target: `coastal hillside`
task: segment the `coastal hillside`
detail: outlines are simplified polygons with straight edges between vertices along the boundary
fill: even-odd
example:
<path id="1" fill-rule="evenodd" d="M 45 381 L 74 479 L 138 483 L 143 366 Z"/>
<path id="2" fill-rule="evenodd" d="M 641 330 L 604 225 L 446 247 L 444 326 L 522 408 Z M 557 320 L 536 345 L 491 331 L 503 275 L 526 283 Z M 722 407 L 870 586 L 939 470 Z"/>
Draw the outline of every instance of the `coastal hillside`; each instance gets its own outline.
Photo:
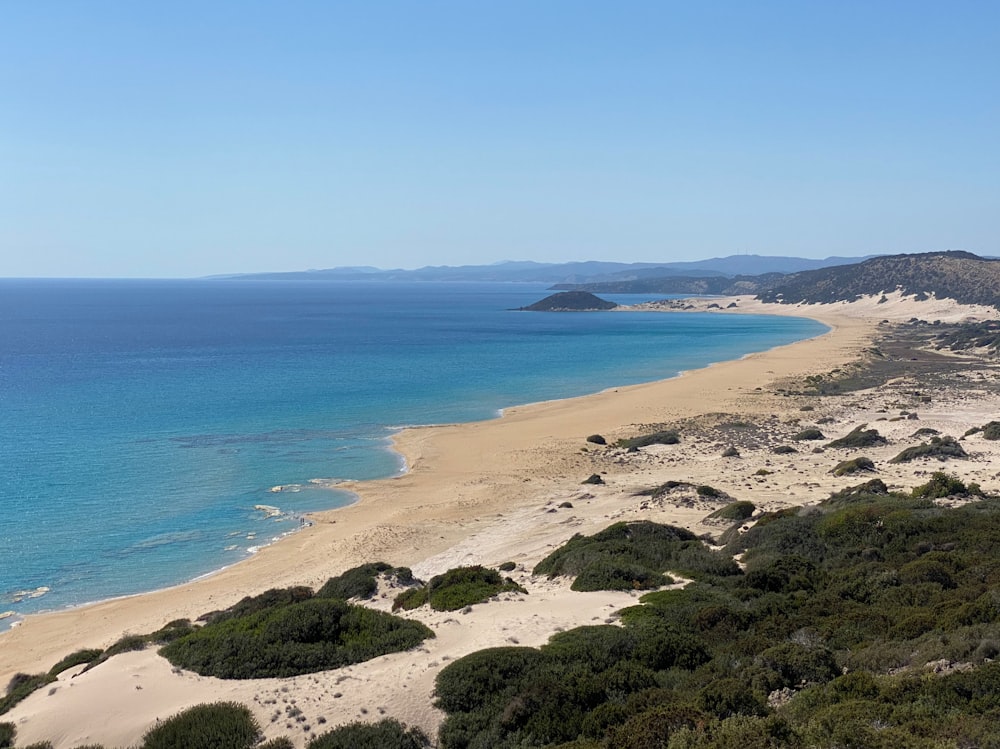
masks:
<path id="1" fill-rule="evenodd" d="M 728 277 L 705 277 L 675 276 L 583 284 L 559 284 L 551 288 L 582 290 L 597 293 L 651 293 L 732 296 L 752 294 L 764 302 L 791 303 L 824 303 L 856 300 L 862 297 L 900 291 L 905 296 L 948 298 L 964 304 L 978 304 L 1000 308 L 1000 260 L 980 257 L 964 250 L 874 257 L 858 263 L 832 266 L 786 274 L 774 273 Z"/>
<path id="2" fill-rule="evenodd" d="M 756 294 L 768 289 L 789 277 L 784 273 L 768 273 L 763 275 L 751 276 L 739 275 L 734 277 L 720 276 L 715 277 L 681 276 L 666 276 L 582 284 L 555 284 L 552 289 L 565 289 L 584 290 L 594 293 L 626 293 L 710 295 L 731 296 L 745 294 Z"/>
<path id="3" fill-rule="evenodd" d="M 858 264 L 801 272 L 784 277 L 781 281 L 758 293 L 758 299 L 767 302 L 798 303 L 824 303 L 838 301 L 852 301 L 864 296 L 877 295 L 899 290 L 905 295 L 915 295 L 920 299 L 930 296 L 953 299 L 964 304 L 978 304 L 1000 308 L 1000 260 L 985 259 L 968 252 L 950 251 L 877 257 Z"/>

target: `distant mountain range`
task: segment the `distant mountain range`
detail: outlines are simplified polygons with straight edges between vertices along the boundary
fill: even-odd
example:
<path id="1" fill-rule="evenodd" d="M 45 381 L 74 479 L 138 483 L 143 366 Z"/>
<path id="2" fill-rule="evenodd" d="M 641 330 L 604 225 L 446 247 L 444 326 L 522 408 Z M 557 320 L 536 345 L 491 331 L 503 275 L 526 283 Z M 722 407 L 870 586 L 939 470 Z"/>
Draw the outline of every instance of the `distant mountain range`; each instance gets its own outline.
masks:
<path id="1" fill-rule="evenodd" d="M 556 264 L 528 262 L 508 262 L 479 266 L 430 266 L 414 270 L 383 270 L 371 267 L 350 267 L 283 273 L 242 274 L 222 277 L 235 280 L 312 280 L 466 282 L 540 282 L 552 284 L 553 290 L 607 293 L 754 295 L 765 301 L 818 303 L 852 299 L 900 290 L 906 295 L 947 297 L 962 302 L 1000 307 L 1000 259 L 980 257 L 964 250 L 856 258 L 831 257 L 821 260 L 790 257 L 739 255 L 692 262 L 650 263 L 577 262 Z"/>
<path id="2" fill-rule="evenodd" d="M 772 273 L 784 274 L 858 262 L 867 258 L 830 257 L 821 260 L 791 257 L 749 255 L 733 255 L 727 257 L 688 262 L 652 263 L 624 263 L 591 261 L 563 263 L 539 263 L 528 261 L 508 261 L 489 265 L 429 266 L 413 270 L 396 269 L 386 270 L 365 266 L 339 267 L 330 269 L 271 273 L 237 274 L 215 277 L 237 280 L 286 280 L 293 281 L 338 280 L 344 281 L 385 280 L 441 282 L 539 282 L 553 284 L 587 284 L 609 282 L 626 282 L 675 277 L 702 278 L 725 278 Z M 689 293 L 717 293 L 692 291 Z"/>
<path id="3" fill-rule="evenodd" d="M 552 288 L 608 293 L 716 294 L 721 295 L 752 294 L 763 301 L 793 303 L 826 303 L 898 291 L 921 298 L 931 295 L 970 304 L 981 304 L 1000 308 L 1000 259 L 980 257 L 963 250 L 873 257 L 862 262 L 785 274 L 776 273 L 728 278 L 667 277 L 629 281 L 595 283 L 580 285 L 558 284 Z"/>

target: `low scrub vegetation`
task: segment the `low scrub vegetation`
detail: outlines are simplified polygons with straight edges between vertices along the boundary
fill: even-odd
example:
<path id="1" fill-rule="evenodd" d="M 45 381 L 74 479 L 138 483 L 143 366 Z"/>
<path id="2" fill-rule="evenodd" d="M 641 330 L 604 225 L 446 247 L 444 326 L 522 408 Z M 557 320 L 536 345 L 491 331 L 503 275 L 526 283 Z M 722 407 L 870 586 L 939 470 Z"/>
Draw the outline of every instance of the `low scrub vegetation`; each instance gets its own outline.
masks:
<path id="1" fill-rule="evenodd" d="M 906 448 L 888 462 L 893 463 L 903 463 L 922 458 L 934 458 L 942 461 L 951 458 L 958 458 L 963 459 L 968 457 L 967 453 L 955 439 L 949 436 L 932 437 L 930 442 Z"/>
<path id="2" fill-rule="evenodd" d="M 311 598 L 304 600 L 274 605 L 235 616 L 223 616 L 167 645 L 159 652 L 173 664 L 203 675 L 227 679 L 242 679 L 292 676 L 337 668 L 365 661 L 383 654 L 410 649 L 434 634 L 425 625 L 333 598 Z"/>
<path id="3" fill-rule="evenodd" d="M 819 429 L 813 428 L 801 430 L 790 438 L 795 441 L 813 441 L 825 439 L 825 436 Z"/>
<path id="4" fill-rule="evenodd" d="M 195 706 L 165 720 L 145 734 L 141 749 L 246 749 L 254 747 L 260 739 L 260 729 L 250 710 L 244 706 L 232 701 Z"/>
<path id="5" fill-rule="evenodd" d="M 96 660 L 102 655 L 104 651 L 100 649 L 81 649 L 65 657 L 58 662 L 49 670 L 49 675 L 56 676 L 64 671 L 75 666 L 85 664 L 89 664 Z"/>
<path id="6" fill-rule="evenodd" d="M 870 472 L 875 470 L 874 462 L 869 458 L 861 456 L 859 457 L 843 461 L 839 463 L 832 469 L 831 473 L 836 476 L 842 476 L 855 474 L 861 472 Z"/>
<path id="7" fill-rule="evenodd" d="M 533 574 L 575 577 L 571 588 L 576 591 L 653 589 L 672 583 L 671 579 L 664 573 L 668 570 L 697 577 L 739 574 L 739 567 L 733 562 L 712 554 L 696 536 L 686 529 L 644 521 L 630 523 L 617 523 L 593 536 L 578 535 L 537 564 Z"/>
<path id="8" fill-rule="evenodd" d="M 4 714 L 36 690 L 49 684 L 56 680 L 55 676 L 49 673 L 41 674 L 30 674 L 18 673 L 13 676 L 6 689 L 6 693 L 0 700 L 0 715 Z"/>
<path id="9" fill-rule="evenodd" d="M 620 625 L 587 626 L 557 634 L 542 648 L 496 648 L 474 653 L 448 665 L 437 678 L 437 704 L 447 715 L 439 737 L 443 749 L 486 747 L 638 748 L 847 747 L 915 747 L 996 746 L 1000 709 L 1000 579 L 1000 503 L 990 497 L 955 507 L 940 507 L 932 499 L 959 494 L 978 499 L 977 489 L 941 472 L 909 493 L 892 492 L 878 479 L 838 492 L 817 506 L 766 513 L 745 533 L 731 535 L 725 549 L 701 551 L 719 567 L 741 554 L 745 568 L 729 574 L 703 574 L 684 588 L 646 593 L 639 604 L 620 611 Z M 538 565 L 539 574 L 577 574 L 589 564 L 616 564 L 652 548 L 672 549 L 701 542 L 680 530 L 619 523 L 596 536 L 575 538 Z M 652 570 L 677 569 L 671 553 L 659 551 Z M 964 665 L 931 677 L 924 667 L 935 662 Z"/>
<path id="10" fill-rule="evenodd" d="M 495 570 L 479 566 L 453 568 L 442 575 L 434 576 L 426 585 L 413 588 L 400 594 L 393 603 L 393 610 L 411 610 L 427 604 L 436 611 L 451 611 L 461 609 L 467 606 L 485 602 L 495 596 L 505 592 L 527 593 L 527 591 L 509 578 L 504 578 Z"/>
<path id="11" fill-rule="evenodd" d="M 374 562 L 347 570 L 339 576 L 330 578 L 314 595 L 318 598 L 337 598 L 342 600 L 357 599 L 366 600 L 372 598 L 378 590 L 378 577 L 384 577 L 402 585 L 410 585 L 417 584 L 409 568 L 401 567 L 397 568 L 383 562 Z"/>
<path id="12" fill-rule="evenodd" d="M 385 719 L 375 723 L 353 723 L 338 727 L 311 740 L 307 745 L 307 749 L 423 749 L 431 745 L 427 736 L 417 728 L 408 728 L 403 724 L 393 719 Z"/>
<path id="13" fill-rule="evenodd" d="M 742 500 L 733 502 L 710 514 L 707 518 L 740 522 L 749 519 L 757 509 L 751 501 Z"/>
<path id="14" fill-rule="evenodd" d="M 681 441 L 678 432 L 670 430 L 658 431 L 650 434 L 619 440 L 617 446 L 629 449 L 636 449 L 653 445 L 672 445 L 677 444 Z"/>
<path id="15" fill-rule="evenodd" d="M 840 448 L 857 449 L 888 444 L 888 442 L 876 429 L 865 429 L 867 425 L 863 424 L 856 427 L 850 432 L 842 438 L 836 439 L 827 444 L 827 448 Z"/>

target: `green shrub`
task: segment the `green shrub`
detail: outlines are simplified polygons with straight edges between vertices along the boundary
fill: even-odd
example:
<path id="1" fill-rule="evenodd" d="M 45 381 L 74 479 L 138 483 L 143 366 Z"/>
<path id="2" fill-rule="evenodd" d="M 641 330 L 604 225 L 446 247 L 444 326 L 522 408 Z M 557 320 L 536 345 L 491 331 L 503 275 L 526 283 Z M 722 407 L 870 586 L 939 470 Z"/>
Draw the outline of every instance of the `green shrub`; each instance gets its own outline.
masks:
<path id="1" fill-rule="evenodd" d="M 311 740 L 306 749 L 422 749 L 431 745 L 426 735 L 417 728 L 408 728 L 403 724 L 393 719 L 385 719 L 373 724 L 358 722 L 340 726 Z"/>
<path id="2" fill-rule="evenodd" d="M 277 737 L 279 738 L 272 739 L 256 747 L 256 749 L 295 749 L 293 742 L 288 737 Z"/>
<path id="3" fill-rule="evenodd" d="M 658 431 L 651 434 L 639 436 L 632 438 L 619 440 L 617 445 L 629 449 L 637 449 L 643 447 L 660 444 L 665 445 L 672 445 L 680 443 L 679 434 L 675 431 L 668 430 L 664 431 Z"/>
<path id="4" fill-rule="evenodd" d="M 235 702 L 222 702 L 195 706 L 165 720 L 144 735 L 141 749 L 250 749 L 256 745 L 260 737 L 259 726 L 248 708 Z"/>
<path id="5" fill-rule="evenodd" d="M 598 434 L 592 434 L 587 437 L 586 440 L 589 443 L 600 445 L 607 445 L 606 439 L 602 435 Z"/>
<path id="6" fill-rule="evenodd" d="M 311 588 L 304 586 L 296 586 L 282 589 L 270 589 L 259 595 L 251 597 L 246 597 L 230 608 L 222 611 L 210 612 L 199 617 L 199 621 L 214 623 L 233 618 L 238 618 L 311 599 L 314 595 Z"/>
<path id="7" fill-rule="evenodd" d="M 15 724 L 9 722 L 0 723 L 0 749 L 9 749 L 13 747 L 16 736 L 16 728 Z"/>
<path id="8" fill-rule="evenodd" d="M 968 458 L 967 454 L 958 442 L 948 435 L 943 437 L 932 437 L 930 442 L 916 446 L 912 446 L 905 449 L 888 462 L 893 463 L 900 463 L 909 462 L 919 458 L 933 457 L 942 460 L 950 458 Z"/>
<path id="9" fill-rule="evenodd" d="M 716 499 L 723 498 L 727 496 L 724 492 L 708 485 L 697 485 L 695 489 L 698 496 L 710 499 Z"/>
<path id="10" fill-rule="evenodd" d="M 170 622 L 160 629 L 152 633 L 145 638 L 149 643 L 165 644 L 192 632 L 194 628 L 191 622 L 187 619 L 178 619 Z"/>
<path id="11" fill-rule="evenodd" d="M 996 421 L 991 421 L 982 427 L 982 435 L 985 439 L 993 441 L 1000 440 L 1000 422 Z"/>
<path id="12" fill-rule="evenodd" d="M 740 571 L 732 559 L 713 552 L 689 530 L 643 521 L 629 523 L 617 523 L 590 537 L 577 535 L 538 563 L 533 574 L 575 577 L 572 589 L 577 590 L 620 589 L 649 589 L 666 584 L 663 571 L 671 568 L 686 574 L 703 575 L 737 575 Z"/>
<path id="13" fill-rule="evenodd" d="M 515 685 L 526 675 L 538 668 L 544 661 L 541 651 L 535 648 L 519 647 L 499 647 L 476 651 L 449 664 L 440 671 L 435 682 L 436 706 L 448 713 L 474 712 L 495 700 L 508 688 Z"/>
<path id="14" fill-rule="evenodd" d="M 851 475 L 860 472 L 869 472 L 875 470 L 875 465 L 871 459 L 862 456 L 840 462 L 832 470 L 833 475 L 838 476 Z"/>
<path id="15" fill-rule="evenodd" d="M 795 687 L 811 683 L 825 683 L 839 676 L 841 672 L 832 651 L 824 647 L 809 647 L 793 642 L 785 642 L 764 650 L 757 658 L 756 665 L 773 672 L 779 679 L 779 683 L 773 685 L 768 688 Z"/>
<path id="16" fill-rule="evenodd" d="M 49 671 L 50 675 L 55 676 L 72 667 L 83 664 L 88 664 L 94 661 L 102 655 L 104 651 L 100 649 L 81 649 L 65 657 L 55 664 Z"/>
<path id="17" fill-rule="evenodd" d="M 467 606 L 484 602 L 501 593 L 508 592 L 528 593 L 527 591 L 509 578 L 504 578 L 495 570 L 478 565 L 451 569 L 441 575 L 433 577 L 424 588 L 405 591 L 396 598 L 393 605 L 394 610 L 401 608 L 409 610 L 428 602 L 434 610 L 449 611 L 461 609 Z"/>
<path id="18" fill-rule="evenodd" d="M 502 572 L 508 572 L 512 571 L 516 569 L 516 564 L 512 561 L 508 561 L 503 563 L 498 566 L 498 570 Z"/>
<path id="19" fill-rule="evenodd" d="M 693 728 L 683 727 L 674 734 L 669 743 L 669 749 L 799 749 L 803 746 L 793 727 L 781 716 L 755 716 L 737 715 L 723 720 L 706 721 Z"/>
<path id="20" fill-rule="evenodd" d="M 649 590 L 672 584 L 674 580 L 666 575 L 636 564 L 624 564 L 613 561 L 596 560 L 583 569 L 571 585 L 572 589 L 580 592 L 604 590 Z"/>
<path id="21" fill-rule="evenodd" d="M 665 749 L 670 736 L 682 728 L 691 728 L 705 721 L 706 714 L 692 705 L 662 705 L 634 715 L 624 722 L 624 724 L 610 732 L 606 746 L 610 749 Z"/>
<path id="22" fill-rule="evenodd" d="M 794 448 L 787 445 L 780 445 L 772 448 L 772 453 L 780 455 L 785 454 L 790 454 L 799 452 Z"/>
<path id="23" fill-rule="evenodd" d="M 836 439 L 826 445 L 830 448 L 852 448 L 854 449 L 884 445 L 889 442 L 875 429 L 865 429 L 866 424 L 862 424 L 854 428 L 854 429 L 842 438 Z"/>
<path id="24" fill-rule="evenodd" d="M 978 485 L 972 485 L 976 491 L 972 491 L 959 479 L 940 471 L 932 474 L 930 481 L 911 490 L 914 499 L 932 499 L 953 496 L 966 496 L 970 494 L 982 495 Z"/>
<path id="25" fill-rule="evenodd" d="M 412 610 L 424 605 L 428 602 L 429 593 L 427 587 L 416 587 L 403 591 L 398 594 L 394 600 L 392 608 L 393 611 L 404 610 Z"/>
<path id="26" fill-rule="evenodd" d="M 818 429 L 814 428 L 808 428 L 797 433 L 791 437 L 792 440 L 797 441 L 812 441 L 825 439 L 825 435 Z"/>
<path id="27" fill-rule="evenodd" d="M 384 562 L 375 562 L 366 564 L 347 570 L 339 576 L 330 578 L 314 595 L 319 598 L 338 598 L 346 601 L 353 598 L 364 599 L 370 599 L 376 593 L 378 586 L 377 578 L 381 575 L 394 578 L 400 583 L 405 585 L 414 584 L 411 570 L 407 568 L 395 568 Z"/>
<path id="28" fill-rule="evenodd" d="M 165 646 L 159 652 L 176 666 L 194 671 L 202 675 L 230 679 L 285 677 L 337 668 L 365 661 L 383 654 L 410 649 L 434 634 L 424 625 L 336 599 L 315 598 L 214 622 Z"/>
<path id="29" fill-rule="evenodd" d="M 5 696 L 0 699 L 0 714 L 4 714 L 35 691 L 55 681 L 56 677 L 50 673 L 32 675 L 21 673 L 16 673 L 9 683 Z"/>
<path id="30" fill-rule="evenodd" d="M 731 678 L 715 679 L 700 691 L 697 701 L 699 707 L 706 712 L 721 718 L 726 718 L 736 715 L 763 715 L 767 714 L 767 708 L 762 697 L 754 692 L 742 680 Z"/>
<path id="31" fill-rule="evenodd" d="M 756 509 L 755 505 L 749 501 L 743 500 L 731 503 L 710 514 L 707 518 L 741 522 L 747 520 L 752 516 Z"/>
<path id="32" fill-rule="evenodd" d="M 692 486 L 687 482 L 670 480 L 655 487 L 638 491 L 634 496 L 648 496 L 656 498 L 662 497 L 674 489 L 681 487 L 687 487 Z"/>

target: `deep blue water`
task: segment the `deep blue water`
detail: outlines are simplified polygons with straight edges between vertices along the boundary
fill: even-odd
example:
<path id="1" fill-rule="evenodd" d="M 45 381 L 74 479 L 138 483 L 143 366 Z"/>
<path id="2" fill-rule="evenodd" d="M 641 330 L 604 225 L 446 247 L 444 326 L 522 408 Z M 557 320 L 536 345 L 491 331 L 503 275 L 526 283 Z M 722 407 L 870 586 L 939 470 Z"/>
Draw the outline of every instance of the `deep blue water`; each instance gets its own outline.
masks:
<path id="1" fill-rule="evenodd" d="M 314 479 L 369 479 L 401 471 L 401 460 L 386 445 L 396 426 L 486 419 L 507 406 L 598 391 L 607 387 L 665 378 L 682 371 L 819 334 L 825 327 L 810 320 L 774 317 L 639 313 L 538 314 L 509 311 L 548 294 L 542 285 L 347 283 L 340 282 L 0 280 L 0 611 L 33 612 L 179 583 L 244 558 L 251 549 L 299 526 L 295 513 L 341 505 L 351 496 L 309 483 Z M 275 521 L 253 506 L 276 505 L 290 515 Z M 16 595 L 42 587 L 51 589 L 35 599 Z M 270 492 L 275 485 L 301 485 L 301 491 Z M 634 297 L 611 295 L 617 301 L 639 301 Z"/>

